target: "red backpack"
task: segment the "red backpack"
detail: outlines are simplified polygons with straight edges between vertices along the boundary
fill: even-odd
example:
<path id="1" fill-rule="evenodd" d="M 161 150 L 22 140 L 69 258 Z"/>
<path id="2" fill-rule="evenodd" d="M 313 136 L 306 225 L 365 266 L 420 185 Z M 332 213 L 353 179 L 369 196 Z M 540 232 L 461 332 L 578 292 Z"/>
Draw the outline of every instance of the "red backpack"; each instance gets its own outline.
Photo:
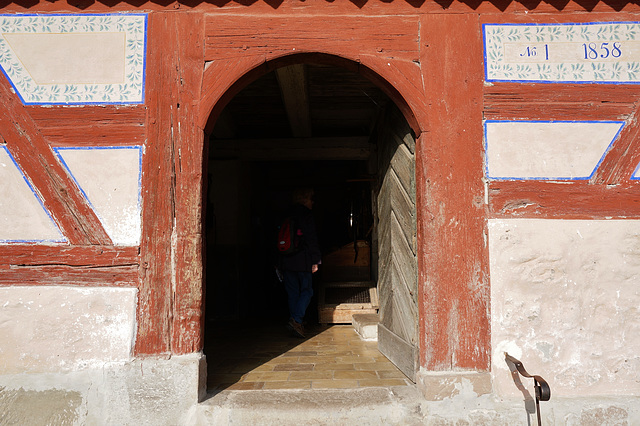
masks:
<path id="1" fill-rule="evenodd" d="M 296 225 L 295 220 L 291 217 L 286 217 L 278 229 L 277 241 L 278 253 L 285 255 L 289 255 L 297 253 L 301 248 L 300 239 L 301 241 L 302 232 Z"/>

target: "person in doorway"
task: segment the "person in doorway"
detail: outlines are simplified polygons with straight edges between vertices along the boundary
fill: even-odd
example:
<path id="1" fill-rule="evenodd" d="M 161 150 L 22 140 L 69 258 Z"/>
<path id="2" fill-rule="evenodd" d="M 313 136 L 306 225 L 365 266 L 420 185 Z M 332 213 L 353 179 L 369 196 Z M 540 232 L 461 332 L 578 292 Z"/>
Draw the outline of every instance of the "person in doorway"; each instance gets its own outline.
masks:
<path id="1" fill-rule="evenodd" d="M 287 293 L 290 316 L 288 327 L 299 337 L 305 337 L 303 321 L 307 308 L 313 295 L 312 274 L 318 271 L 318 266 L 321 262 L 321 253 L 319 248 L 314 218 L 312 213 L 314 192 L 312 188 L 304 188 L 293 191 L 292 197 L 293 205 L 290 212 L 290 216 L 295 226 L 298 237 L 298 249 L 294 254 L 282 255 L 280 261 L 285 289 Z"/>

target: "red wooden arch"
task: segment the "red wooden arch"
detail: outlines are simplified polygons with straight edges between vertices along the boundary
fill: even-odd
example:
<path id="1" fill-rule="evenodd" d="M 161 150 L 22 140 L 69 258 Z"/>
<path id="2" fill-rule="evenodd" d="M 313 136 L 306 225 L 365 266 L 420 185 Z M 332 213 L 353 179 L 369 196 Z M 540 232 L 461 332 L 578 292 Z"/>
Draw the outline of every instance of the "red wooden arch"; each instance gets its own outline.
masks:
<path id="1" fill-rule="evenodd" d="M 416 74 L 412 77 L 420 76 L 419 65 L 407 66 L 405 62 L 398 63 L 392 59 L 373 57 L 348 58 L 327 53 L 308 52 L 282 55 L 268 60 L 262 57 L 255 57 L 238 61 L 232 65 L 223 61 L 213 64 L 205 70 L 203 80 L 203 94 L 200 108 L 199 125 L 204 129 L 206 134 L 210 134 L 217 118 L 229 101 L 247 85 L 263 75 L 280 67 L 296 64 L 321 64 L 332 65 L 353 71 L 370 80 L 386 93 L 401 111 L 417 137 L 422 133 L 421 124 L 427 121 L 418 119 L 420 113 L 425 110 L 423 89 L 415 86 L 406 74 Z M 229 72 L 230 67 L 234 72 Z"/>
<path id="2" fill-rule="evenodd" d="M 478 17 L 462 15 L 404 16 L 335 16 L 329 22 L 322 16 L 271 17 L 223 16 L 193 14 L 151 14 L 149 21 L 148 68 L 156 71 L 147 77 L 147 142 L 143 165 L 143 221 L 136 354 L 187 353 L 202 350 L 203 324 L 202 199 L 205 138 L 225 105 L 241 88 L 260 75 L 281 66 L 304 62 L 328 63 L 356 71 L 381 87 L 401 110 L 417 136 L 416 163 L 417 230 L 420 322 L 420 365 L 428 370 L 489 369 L 490 349 L 488 278 L 488 254 L 484 241 L 486 226 L 486 209 L 484 205 L 482 125 L 482 43 Z M 474 54 L 457 55 L 462 49 Z M 173 46 L 169 55 L 165 46 Z M 448 28 L 459 28 L 454 34 Z"/>

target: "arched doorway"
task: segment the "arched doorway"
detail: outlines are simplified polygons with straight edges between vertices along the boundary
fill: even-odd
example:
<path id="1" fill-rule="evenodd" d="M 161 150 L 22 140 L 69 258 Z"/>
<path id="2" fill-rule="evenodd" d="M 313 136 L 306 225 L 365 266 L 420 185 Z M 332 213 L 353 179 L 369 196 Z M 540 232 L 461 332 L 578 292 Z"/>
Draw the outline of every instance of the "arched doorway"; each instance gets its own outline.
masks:
<path id="1" fill-rule="evenodd" d="M 329 260 L 345 254 L 354 257 L 353 265 L 324 263 L 318 285 L 332 287 L 329 283 L 349 284 L 371 282 L 380 298 L 374 309 L 380 308 L 380 349 L 414 381 L 418 364 L 418 336 L 415 174 L 415 135 L 393 100 L 375 84 L 352 70 L 334 65 L 346 63 L 343 59 L 323 56 L 321 61 L 313 61 L 305 54 L 297 59 L 302 62 L 275 67 L 242 88 L 235 87 L 236 96 L 227 99 L 224 110 L 218 104 L 213 113 L 218 115 L 209 140 L 207 219 L 207 319 L 212 320 L 286 318 L 283 293 L 273 289 L 275 277 L 270 251 L 270 234 L 276 223 L 275 219 L 287 204 L 286 195 L 292 186 L 314 186 L 318 200 L 316 209 L 323 251 Z M 307 313 L 312 321 L 328 321 L 320 314 L 323 300 L 315 300 Z M 315 294 L 328 294 L 323 288 Z"/>

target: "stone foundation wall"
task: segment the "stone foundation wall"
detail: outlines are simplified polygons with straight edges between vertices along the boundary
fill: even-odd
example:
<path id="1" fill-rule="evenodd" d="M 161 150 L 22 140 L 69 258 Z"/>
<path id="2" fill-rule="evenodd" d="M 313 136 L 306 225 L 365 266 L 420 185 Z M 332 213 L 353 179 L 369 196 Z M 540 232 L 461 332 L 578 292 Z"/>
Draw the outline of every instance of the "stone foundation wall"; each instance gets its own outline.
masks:
<path id="1" fill-rule="evenodd" d="M 199 389 L 205 389 L 206 371 L 203 354 L 191 354 L 167 359 L 151 359 L 135 360 L 125 363 L 105 363 L 103 367 L 64 373 L 25 373 L 0 376 L 0 424 L 44 425 L 48 424 L 73 425 L 183 425 L 200 398 Z"/>

